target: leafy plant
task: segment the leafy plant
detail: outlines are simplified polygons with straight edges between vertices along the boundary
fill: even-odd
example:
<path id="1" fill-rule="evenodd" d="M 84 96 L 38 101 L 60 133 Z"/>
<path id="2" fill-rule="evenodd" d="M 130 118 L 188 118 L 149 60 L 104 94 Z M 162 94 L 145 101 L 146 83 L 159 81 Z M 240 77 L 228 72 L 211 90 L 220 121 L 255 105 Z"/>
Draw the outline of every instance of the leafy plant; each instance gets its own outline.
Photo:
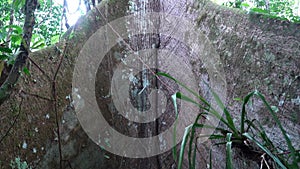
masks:
<path id="1" fill-rule="evenodd" d="M 23 163 L 19 157 L 16 157 L 14 161 L 11 161 L 10 166 L 12 169 L 31 169 L 31 167 L 29 167 L 26 161 L 23 161 Z"/>
<path id="2" fill-rule="evenodd" d="M 167 74 L 159 72 L 158 76 L 164 76 L 174 81 L 199 99 L 198 102 L 192 99 L 179 92 L 173 95 L 174 108 L 177 109 L 176 98 L 192 103 L 198 106 L 203 112 L 198 115 L 193 124 L 187 127 L 186 128 L 182 141 L 179 155 L 178 168 L 181 169 L 185 150 L 188 149 L 189 168 L 193 169 L 195 168 L 196 152 L 196 144 L 192 144 L 197 136 L 195 130 L 198 128 L 216 128 L 213 126 L 198 123 L 200 117 L 206 115 L 213 116 L 221 120 L 220 121 L 226 127 L 217 127 L 215 134 L 210 135 L 208 139 L 215 140 L 220 140 L 214 145 L 219 145 L 226 144 L 226 167 L 229 169 L 233 169 L 232 156 L 232 147 L 241 147 L 249 149 L 254 147 L 258 147 L 260 151 L 255 153 L 263 156 L 266 155 L 272 160 L 274 165 L 278 168 L 287 169 L 297 169 L 300 161 L 300 155 L 299 150 L 295 150 L 286 132 L 274 111 L 265 98 L 259 91 L 255 91 L 248 94 L 242 101 L 243 102 L 240 120 L 240 126 L 235 125 L 232 116 L 219 97 L 215 92 L 210 89 L 213 97 L 216 101 L 218 106 L 224 112 L 222 113 L 219 112 L 213 107 L 202 97 L 179 81 Z M 274 145 L 259 122 L 255 119 L 251 120 L 248 119 L 247 114 L 246 106 L 251 98 L 255 96 L 257 96 L 264 104 L 274 120 L 279 127 L 285 139 L 288 149 L 283 153 L 278 150 Z M 212 168 L 212 151 L 210 151 L 210 168 Z M 266 161 L 264 165 L 269 165 Z M 225 117 L 220 115 L 224 113 Z"/>
<path id="3" fill-rule="evenodd" d="M 5 61 L 9 64 L 13 64 L 16 56 L 18 52 L 22 37 L 22 29 L 20 26 L 16 25 L 6 25 L 8 26 L 4 26 L 0 31 L 0 40 L 1 44 L 0 51 L 0 60 Z"/>
<path id="4" fill-rule="evenodd" d="M 23 30 L 22 25 L 24 25 L 24 15 L 22 11 L 24 7 L 25 0 L 5 0 L 1 2 L 0 9 L 1 11 L 0 18 L 0 61 L 4 61 L 9 65 L 13 65 L 16 57 L 19 53 L 19 48 L 22 40 Z M 59 41 L 59 37 L 62 33 L 60 27 L 61 22 L 61 18 L 62 6 L 53 3 L 52 0 L 39 0 L 40 6 L 35 13 L 36 19 L 36 23 L 31 40 L 31 44 L 30 48 L 32 51 L 40 49 L 53 44 Z"/>
<path id="5" fill-rule="evenodd" d="M 57 42 L 58 42 L 59 39 L 55 38 L 51 38 L 59 35 L 62 33 L 61 28 L 62 10 L 62 6 L 54 3 L 50 0 L 45 0 L 47 1 L 40 1 L 40 8 L 36 13 L 36 17 L 37 23 L 34 30 L 34 34 L 38 37 L 40 41 L 44 43 L 44 45 L 48 46 Z M 43 46 L 38 47 L 42 49 Z"/>
<path id="6" fill-rule="evenodd" d="M 300 16 L 295 13 L 299 9 L 296 6 L 297 0 L 250 0 L 230 0 L 230 1 L 223 3 L 223 5 L 234 8 L 237 8 L 245 10 L 249 12 L 260 13 L 265 15 L 271 18 L 276 18 L 282 20 L 288 20 L 292 22 L 299 23 L 300 23 Z"/>

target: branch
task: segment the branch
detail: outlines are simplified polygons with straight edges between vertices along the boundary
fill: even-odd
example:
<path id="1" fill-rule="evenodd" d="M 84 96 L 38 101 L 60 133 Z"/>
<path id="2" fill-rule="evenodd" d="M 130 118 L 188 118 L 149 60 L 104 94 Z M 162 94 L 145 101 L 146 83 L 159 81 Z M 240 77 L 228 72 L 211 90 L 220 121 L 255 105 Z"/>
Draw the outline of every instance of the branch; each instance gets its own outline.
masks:
<path id="1" fill-rule="evenodd" d="M 57 76 L 60 69 L 65 55 L 66 47 L 66 41 L 60 54 L 60 60 L 57 66 L 52 82 L 52 94 L 54 101 L 54 107 L 56 123 L 57 130 L 58 142 L 59 149 L 60 165 L 60 169 L 64 168 L 63 167 L 62 162 L 64 161 L 62 155 L 62 150 L 61 139 L 60 132 L 59 119 L 58 110 L 57 99 L 56 82 Z"/>
<path id="2" fill-rule="evenodd" d="M 20 52 L 17 57 L 11 71 L 10 72 L 5 82 L 1 85 L 0 90 L 0 106 L 4 101 L 8 99 L 11 94 L 14 87 L 20 75 L 20 73 L 25 64 L 29 54 L 30 40 L 31 42 L 32 33 L 35 22 L 35 19 L 34 12 L 37 7 L 38 3 L 37 0 L 26 0 L 25 7 L 25 20 L 23 30 L 23 39 L 20 46 Z"/>

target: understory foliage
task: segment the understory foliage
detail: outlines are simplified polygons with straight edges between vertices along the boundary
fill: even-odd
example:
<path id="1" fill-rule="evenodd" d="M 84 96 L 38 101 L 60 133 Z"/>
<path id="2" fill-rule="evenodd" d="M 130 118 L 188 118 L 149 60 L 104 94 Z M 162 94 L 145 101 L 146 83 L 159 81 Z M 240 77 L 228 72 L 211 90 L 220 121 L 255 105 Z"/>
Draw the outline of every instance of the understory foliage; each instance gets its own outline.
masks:
<path id="1" fill-rule="evenodd" d="M 85 12 L 90 10 L 96 6 L 102 0 L 79 0 L 75 11 L 71 11 L 68 3 L 74 3 L 70 0 L 60 0 L 60 4 L 58 0 L 57 1 L 51 0 L 38 0 L 39 5 L 35 13 L 35 23 L 31 40 L 30 50 L 33 51 L 52 45 L 58 42 L 60 37 L 70 26 L 68 22 L 76 13 L 81 11 L 81 14 L 85 14 Z M 3 67 L 4 62 L 9 65 L 13 65 L 16 58 L 19 52 L 19 48 L 22 40 L 24 20 L 25 20 L 24 12 L 25 4 L 26 0 L 1 0 L 0 5 L 0 72 L 0 78 Z M 83 13 L 81 7 L 84 6 L 85 10 Z"/>
<path id="2" fill-rule="evenodd" d="M 0 11 L 1 11 L 0 18 L 0 56 L 0 60 L 4 61 L 11 65 L 13 64 L 15 59 L 19 52 L 19 48 L 22 40 L 23 31 L 23 27 L 25 18 L 23 11 L 24 11 L 25 0 L 1 0 Z M 40 49 L 58 42 L 61 31 L 60 27 L 61 19 L 61 14 L 62 8 L 59 4 L 54 4 L 52 0 L 39 0 L 39 4 L 38 8 L 35 12 L 35 23 L 34 27 L 31 41 L 30 50 L 34 51 L 35 50 Z"/>
<path id="3" fill-rule="evenodd" d="M 249 12 L 260 13 L 266 15 L 267 17 L 280 19 L 281 20 L 288 20 L 292 22 L 299 23 L 300 23 L 300 11 L 299 13 L 300 7 L 300 1 L 298 0 L 230 0 L 224 3 L 223 4 L 223 5 L 248 11 Z"/>
<path id="4" fill-rule="evenodd" d="M 296 169 L 298 169 L 298 163 L 300 163 L 300 154 L 299 150 L 296 150 L 276 114 L 273 107 L 269 105 L 264 96 L 258 91 L 250 92 L 245 98 L 241 99 L 242 103 L 242 110 L 240 114 L 240 125 L 236 125 L 232 115 L 215 92 L 210 89 L 210 91 L 217 104 L 222 112 L 218 112 L 216 107 L 212 107 L 209 102 L 188 87 L 171 76 L 164 73 L 158 73 L 158 75 L 166 77 L 174 81 L 181 86 L 188 92 L 195 96 L 199 100 L 194 100 L 179 92 L 173 95 L 172 99 L 174 104 L 175 110 L 177 110 L 177 104 L 176 99 L 180 99 L 192 103 L 199 107 L 202 112 L 198 115 L 193 124 L 187 127 L 186 127 L 181 146 L 178 164 L 178 168 L 181 169 L 185 151 L 187 148 L 188 152 L 189 168 L 195 169 L 196 165 L 196 157 L 197 145 L 193 143 L 200 137 L 196 133 L 196 129 L 211 128 L 215 128 L 216 132 L 209 136 L 204 136 L 217 142 L 212 146 L 221 145 L 225 145 L 226 151 L 226 169 L 233 169 L 233 162 L 232 153 L 233 147 L 240 148 L 242 152 L 246 150 L 245 155 L 255 148 L 257 148 L 251 153 L 257 155 L 258 159 L 256 160 L 261 160 L 261 168 Z M 255 119 L 250 119 L 247 115 L 247 111 L 246 106 L 250 100 L 254 96 L 258 97 L 264 104 L 275 122 L 281 131 L 278 135 L 283 137 L 286 143 L 287 150 L 280 150 L 268 136 L 260 122 Z M 223 127 L 216 127 L 199 123 L 200 117 L 211 116 L 219 119 Z M 209 168 L 212 169 L 212 151 L 210 151 Z M 176 147 L 173 152 L 174 154 L 174 158 L 177 158 L 176 151 Z M 225 117 L 222 116 L 224 113 Z"/>

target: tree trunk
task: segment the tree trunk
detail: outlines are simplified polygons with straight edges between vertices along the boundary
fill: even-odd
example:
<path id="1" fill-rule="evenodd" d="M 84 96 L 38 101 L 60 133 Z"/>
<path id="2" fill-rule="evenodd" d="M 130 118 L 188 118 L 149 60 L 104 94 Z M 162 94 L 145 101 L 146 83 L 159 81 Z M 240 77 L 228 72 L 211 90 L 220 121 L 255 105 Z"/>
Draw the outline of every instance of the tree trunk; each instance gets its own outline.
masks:
<path id="1" fill-rule="evenodd" d="M 213 102 L 204 81 L 210 85 L 217 86 L 215 89 L 222 97 L 238 124 L 241 108 L 241 104 L 232 99 L 245 97 L 247 93 L 256 89 L 263 93 L 271 104 L 279 108 L 278 115 L 291 139 L 294 145 L 299 145 L 299 134 L 300 60 L 300 25 L 272 19 L 256 14 L 247 14 L 240 11 L 219 6 L 209 1 L 178 0 L 132 1 L 101 1 L 98 8 L 90 11 L 87 15 L 82 17 L 75 26 L 71 27 L 58 44 L 30 54 L 31 61 L 27 63 L 31 76 L 22 75 L 13 94 L 1 107 L 1 130 L 0 155 L 1 165 L 8 167 L 10 161 L 19 156 L 31 165 L 40 168 L 58 168 L 61 159 L 63 168 L 141 168 L 145 169 L 170 168 L 177 168 L 177 161 L 173 159 L 171 149 L 161 154 L 145 158 L 133 158 L 118 156 L 104 149 L 118 145 L 112 144 L 105 147 L 100 143 L 96 144 L 92 135 L 87 135 L 85 131 L 92 131 L 85 127 L 93 127 L 83 122 L 87 119 L 93 121 L 92 114 L 86 111 L 82 112 L 74 111 L 82 106 L 80 97 L 84 97 L 81 93 L 77 95 L 76 88 L 83 89 L 80 83 L 92 83 L 95 87 L 95 96 L 99 108 L 109 124 L 117 131 L 128 136 L 138 138 L 145 138 L 158 135 L 172 125 L 175 121 L 175 111 L 170 98 L 162 101 L 159 93 L 151 90 L 161 90 L 162 84 L 150 78 L 151 72 L 166 71 L 197 91 L 207 99 Z M 166 110 L 159 119 L 149 123 L 139 123 L 128 120 L 120 115 L 110 92 L 121 90 L 111 88 L 113 79 L 120 64 L 127 60 L 124 56 L 128 51 L 139 52 L 136 61 L 127 63 L 135 66 L 139 70 L 132 75 L 138 80 L 136 84 L 130 82 L 130 92 L 136 89 L 138 94 L 129 94 L 131 103 L 142 112 L 147 112 L 149 101 L 147 97 L 153 97 L 156 102 L 151 105 L 165 104 Z M 283 139 L 278 128 L 260 101 L 253 98 L 252 103 L 248 108 L 248 117 L 260 121 L 277 146 L 287 148 L 282 143 Z M 111 48 L 105 49 L 106 53 L 102 61 L 95 70 L 95 83 L 83 81 L 74 82 L 74 77 L 83 72 L 78 72 L 78 57 L 85 55 L 88 60 L 81 66 L 93 69 L 94 50 L 98 50 L 103 42 L 108 43 L 115 43 Z M 234 148 L 234 168 L 259 168 L 261 159 L 254 159 L 238 148 Z M 197 168 L 206 168 L 209 161 L 209 149 L 214 142 L 208 141 L 202 142 L 197 143 Z M 222 146 L 212 148 L 213 162 L 213 168 L 225 168 L 225 152 Z M 132 22 L 122 27 L 114 27 L 114 20 L 127 15 L 135 16 Z M 139 59 L 146 49 L 151 49 L 151 57 L 146 58 L 147 63 L 152 65 L 168 62 L 161 66 L 148 68 Z M 168 80 L 162 80 L 172 88 L 163 89 L 163 94 L 169 97 L 179 88 Z M 148 12 L 161 12 L 159 16 L 170 13 L 172 22 L 180 21 L 172 24 L 166 19 L 157 20 L 155 14 L 148 16 Z M 158 140 L 158 145 L 145 144 L 145 151 L 149 151 L 156 146 L 160 149 L 165 140 Z M 184 119 L 189 122 L 201 111 L 192 108 L 194 114 L 183 115 Z M 149 31 L 150 20 L 153 27 L 150 33 L 137 34 L 134 30 Z M 131 35 L 122 41 L 121 35 L 116 34 L 121 30 Z M 178 102 L 179 112 L 184 110 L 184 102 Z M 107 34 L 102 35 L 93 34 L 102 28 Z M 186 156 L 183 162 L 183 168 L 188 168 L 188 161 Z M 104 39 L 95 38 L 97 43 L 90 43 L 90 39 L 98 36 Z M 131 144 L 132 150 L 138 152 L 137 145 Z M 84 107 L 89 104 L 91 100 L 83 100 Z M 183 133 L 185 125 L 180 128 L 177 133 Z M 168 56 L 161 55 L 162 51 L 168 51 Z M 92 46 L 88 50 L 84 44 L 88 43 Z M 6 133 L 16 118 L 14 126 Z M 144 84 L 145 81 L 149 82 L 147 89 Z M 119 42 L 109 42 L 116 38 Z M 58 142 L 62 142 L 60 152 Z M 58 158 L 61 151 L 62 159 Z M 195 50 L 192 45 L 198 46 Z M 144 75 L 148 77 L 144 80 Z"/>

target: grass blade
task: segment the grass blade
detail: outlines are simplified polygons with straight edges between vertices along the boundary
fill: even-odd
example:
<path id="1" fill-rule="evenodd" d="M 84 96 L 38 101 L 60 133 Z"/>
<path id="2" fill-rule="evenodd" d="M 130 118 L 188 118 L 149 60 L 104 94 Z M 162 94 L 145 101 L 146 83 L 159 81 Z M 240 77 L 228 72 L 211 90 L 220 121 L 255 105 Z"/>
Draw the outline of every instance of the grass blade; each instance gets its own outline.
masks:
<path id="1" fill-rule="evenodd" d="M 205 110 L 209 112 L 217 118 L 219 119 L 227 126 L 232 130 L 236 138 L 237 136 L 238 138 L 238 131 L 235 127 L 233 123 L 233 120 L 228 111 L 220 99 L 217 95 L 217 94 L 212 91 L 215 98 L 221 108 L 222 108 L 226 115 L 227 121 L 212 107 L 211 106 L 206 100 L 195 92 L 179 81 L 170 75 L 162 72 L 158 72 L 157 75 L 163 76 L 168 78 L 174 81 L 196 97 L 204 103 L 208 108 L 202 106 L 197 102 L 179 92 L 177 94 L 178 98 L 192 103 Z"/>
<path id="2" fill-rule="evenodd" d="M 209 111 L 209 108 L 204 107 L 197 102 L 190 98 L 179 92 L 177 92 L 176 95 L 176 97 L 182 100 L 192 103 L 196 105 L 200 108 L 204 110 Z"/>
<path id="3" fill-rule="evenodd" d="M 183 94 L 179 92 L 177 94 L 176 92 L 176 97 L 183 100 L 194 104 L 199 107 L 199 108 L 204 110 L 208 112 L 207 114 L 209 115 L 210 114 L 219 119 L 227 126 L 230 126 L 227 122 L 216 110 L 212 108 L 208 108 L 204 107 L 195 101 L 191 99 Z"/>
<path id="4" fill-rule="evenodd" d="M 256 92 L 252 92 L 250 93 L 244 98 L 242 107 L 241 120 L 241 128 L 240 126 L 241 133 L 242 135 L 245 131 L 244 125 L 245 121 L 246 111 L 246 106 L 250 99 L 254 94 Z"/>
<path id="5" fill-rule="evenodd" d="M 175 111 L 175 117 L 176 115 L 175 120 L 174 128 L 173 141 L 173 146 L 174 144 L 172 152 L 173 156 L 173 157 L 176 161 L 177 156 L 176 141 L 176 133 L 177 123 L 178 115 L 178 111 L 177 107 L 178 108 L 176 99 L 176 97 L 177 99 L 176 94 L 174 94 L 171 96 L 171 100 L 172 99 Z"/>
<path id="6" fill-rule="evenodd" d="M 193 158 L 192 163 L 192 165 L 193 169 L 195 169 L 196 165 L 196 156 L 197 142 L 194 146 L 193 156 L 192 160 Z"/>
<path id="7" fill-rule="evenodd" d="M 209 89 L 211 92 L 214 98 L 218 105 L 223 111 L 226 117 L 227 122 L 225 123 L 227 126 L 228 127 L 232 130 L 234 136 L 235 134 L 235 137 L 239 137 L 238 136 L 239 131 L 236 128 L 234 124 L 233 119 L 229 112 L 223 103 L 218 95 L 211 89 L 207 83 L 205 83 L 209 88 Z"/>
<path id="8" fill-rule="evenodd" d="M 284 167 L 284 164 L 278 159 L 279 158 L 275 156 L 268 148 L 261 144 L 261 143 L 251 136 L 250 135 L 249 133 L 243 133 L 244 136 L 248 138 L 248 139 L 252 141 L 265 152 L 283 169 L 287 169 L 285 165 Z"/>
<path id="9" fill-rule="evenodd" d="M 281 123 L 273 110 L 266 100 L 265 98 L 260 92 L 256 91 L 255 92 L 255 93 L 264 103 L 270 112 L 273 118 L 279 127 L 287 143 L 289 149 L 291 153 L 291 155 L 293 159 L 293 166 L 298 166 L 297 162 L 296 151 L 294 147 L 293 146 L 291 141 L 287 135 L 286 131 L 285 130 L 282 126 Z"/>
<path id="10" fill-rule="evenodd" d="M 184 152 L 187 141 L 189 137 L 190 131 L 192 129 L 193 125 L 191 125 L 187 127 L 186 126 L 185 131 L 183 137 L 183 139 L 181 144 L 179 158 L 178 165 L 178 169 L 181 169 L 182 168 L 182 164 L 184 156 Z"/>
<path id="11" fill-rule="evenodd" d="M 195 167 L 195 165 L 194 167 L 192 163 L 193 159 L 192 158 L 193 144 L 195 133 L 195 129 L 196 128 L 192 127 L 190 137 L 189 144 L 188 155 L 189 167 L 190 169 L 194 169 Z"/>
<path id="12" fill-rule="evenodd" d="M 212 148 L 211 146 L 209 153 L 209 169 L 212 169 Z"/>
<path id="13" fill-rule="evenodd" d="M 226 142 L 222 142 L 220 143 L 216 143 L 212 145 L 211 145 L 209 153 L 209 169 L 212 169 L 212 152 L 213 146 L 222 145 L 222 144 L 226 144 Z"/>
<path id="14" fill-rule="evenodd" d="M 191 89 L 176 79 L 170 75 L 166 73 L 160 72 L 158 72 L 157 75 L 166 77 L 174 81 L 185 89 L 192 94 L 202 101 L 205 105 L 210 107 L 210 105 L 206 100 Z"/>
<path id="15" fill-rule="evenodd" d="M 267 135 L 261 124 L 258 122 L 257 123 L 258 127 L 257 128 L 254 124 L 254 121 L 258 121 L 256 120 L 255 119 L 251 121 L 247 120 L 244 121 L 250 126 L 248 127 L 251 127 L 256 130 L 259 134 L 260 138 L 264 141 L 266 145 L 274 150 L 276 150 L 276 149 L 272 142 Z"/>
<path id="16" fill-rule="evenodd" d="M 212 140 L 217 139 L 224 139 L 226 137 L 223 135 L 218 135 L 212 134 L 214 135 L 210 135 L 210 139 Z"/>
<path id="17" fill-rule="evenodd" d="M 226 140 L 227 140 L 226 147 L 226 169 L 233 169 L 232 162 L 232 140 L 231 142 L 232 133 L 227 133 Z"/>
<path id="18" fill-rule="evenodd" d="M 191 157 L 192 155 L 193 145 L 192 147 L 195 135 L 195 128 L 197 128 L 196 126 L 199 119 L 201 117 L 205 114 L 207 113 L 201 113 L 199 114 L 198 114 L 196 119 L 193 124 L 190 139 L 189 146 L 189 150 L 188 155 L 189 165 L 191 169 L 195 169 L 195 165 L 196 151 L 196 142 L 195 144 L 193 153 L 193 157 Z"/>

